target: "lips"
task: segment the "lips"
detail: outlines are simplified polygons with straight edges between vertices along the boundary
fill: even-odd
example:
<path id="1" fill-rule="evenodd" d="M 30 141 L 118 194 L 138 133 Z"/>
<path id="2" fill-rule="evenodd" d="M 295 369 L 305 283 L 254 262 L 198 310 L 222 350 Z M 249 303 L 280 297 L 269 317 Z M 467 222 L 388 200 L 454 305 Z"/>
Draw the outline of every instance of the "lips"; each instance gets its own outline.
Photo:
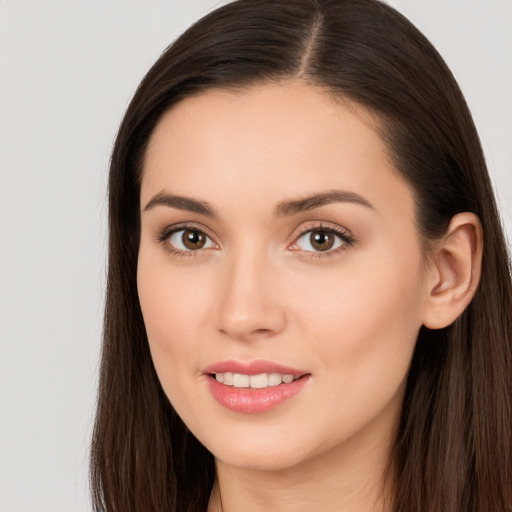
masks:
<path id="1" fill-rule="evenodd" d="M 300 392 L 308 381 L 310 376 L 308 372 L 288 367 L 268 361 L 259 360 L 250 362 L 227 361 L 216 363 L 206 368 L 203 373 L 207 375 L 208 387 L 214 398 L 223 406 L 234 411 L 246 413 L 257 413 L 266 411 L 275 407 Z"/>

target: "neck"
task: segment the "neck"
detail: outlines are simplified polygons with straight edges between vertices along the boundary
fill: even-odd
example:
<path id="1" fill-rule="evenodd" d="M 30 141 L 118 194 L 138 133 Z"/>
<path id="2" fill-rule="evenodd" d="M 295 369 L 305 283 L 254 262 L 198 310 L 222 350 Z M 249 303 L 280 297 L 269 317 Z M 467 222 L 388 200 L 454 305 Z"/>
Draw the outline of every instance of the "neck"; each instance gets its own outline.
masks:
<path id="1" fill-rule="evenodd" d="M 233 512 L 243 510 L 247 512 L 309 512 L 319 510 L 330 512 L 388 512 L 392 509 L 389 504 L 390 492 L 384 478 L 388 456 L 389 443 L 382 449 L 383 443 L 366 444 L 363 451 L 356 449 L 357 442 L 340 447 L 290 468 L 269 471 L 257 469 L 234 467 L 216 460 L 216 480 L 211 496 L 208 512 Z"/>

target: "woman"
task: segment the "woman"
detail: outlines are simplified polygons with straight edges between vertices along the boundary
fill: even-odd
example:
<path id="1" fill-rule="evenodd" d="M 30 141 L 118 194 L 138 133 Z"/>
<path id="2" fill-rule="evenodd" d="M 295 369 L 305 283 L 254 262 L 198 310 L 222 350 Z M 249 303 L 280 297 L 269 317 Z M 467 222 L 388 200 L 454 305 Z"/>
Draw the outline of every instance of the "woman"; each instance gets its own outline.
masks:
<path id="1" fill-rule="evenodd" d="M 277 510 L 498 512 L 512 510 L 510 441 L 512 294 L 508 256 L 480 144 L 466 104 L 446 65 L 425 38 L 391 7 L 373 0 L 243 0 L 223 6 L 198 22 L 169 47 L 143 80 L 125 115 L 113 151 L 110 180 L 110 243 L 108 287 L 99 399 L 92 453 L 92 481 L 97 511 L 224 511 Z"/>

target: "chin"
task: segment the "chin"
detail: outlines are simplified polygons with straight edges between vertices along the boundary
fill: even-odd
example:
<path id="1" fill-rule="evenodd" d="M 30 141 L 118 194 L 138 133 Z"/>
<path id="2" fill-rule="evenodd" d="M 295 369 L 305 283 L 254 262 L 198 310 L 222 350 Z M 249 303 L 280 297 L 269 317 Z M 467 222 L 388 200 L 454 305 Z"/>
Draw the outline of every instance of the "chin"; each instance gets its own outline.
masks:
<path id="1" fill-rule="evenodd" d="M 287 469 L 296 466 L 321 449 L 317 446 L 310 449 L 305 448 L 306 440 L 289 434 L 288 429 L 285 433 L 271 432 L 242 432 L 238 433 L 228 432 L 222 436 L 208 437 L 200 440 L 216 459 L 229 466 L 251 470 L 277 471 Z"/>
<path id="2" fill-rule="evenodd" d="M 213 453 L 215 459 L 229 466 L 247 470 L 268 471 L 280 471 L 289 469 L 300 464 L 304 456 L 303 452 L 299 451 L 295 449 L 290 452 L 284 451 L 277 451 L 269 449 L 264 451 L 260 449 L 252 450 L 241 450 L 237 451 L 231 449 L 227 450 L 219 450 L 217 454 Z"/>

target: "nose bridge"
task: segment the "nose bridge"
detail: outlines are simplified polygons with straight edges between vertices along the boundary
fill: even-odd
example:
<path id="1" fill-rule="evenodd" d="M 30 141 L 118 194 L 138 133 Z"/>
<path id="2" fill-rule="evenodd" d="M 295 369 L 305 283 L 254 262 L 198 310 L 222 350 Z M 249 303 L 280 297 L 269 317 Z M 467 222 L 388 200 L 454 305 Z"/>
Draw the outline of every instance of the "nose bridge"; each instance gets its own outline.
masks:
<path id="1" fill-rule="evenodd" d="M 267 251 L 260 247 L 255 247 L 251 244 L 245 244 L 226 256 L 219 278 L 218 329 L 236 339 L 245 340 L 257 337 L 271 336 L 283 329 L 285 322 L 285 312 L 280 302 L 277 288 L 277 269 Z"/>

